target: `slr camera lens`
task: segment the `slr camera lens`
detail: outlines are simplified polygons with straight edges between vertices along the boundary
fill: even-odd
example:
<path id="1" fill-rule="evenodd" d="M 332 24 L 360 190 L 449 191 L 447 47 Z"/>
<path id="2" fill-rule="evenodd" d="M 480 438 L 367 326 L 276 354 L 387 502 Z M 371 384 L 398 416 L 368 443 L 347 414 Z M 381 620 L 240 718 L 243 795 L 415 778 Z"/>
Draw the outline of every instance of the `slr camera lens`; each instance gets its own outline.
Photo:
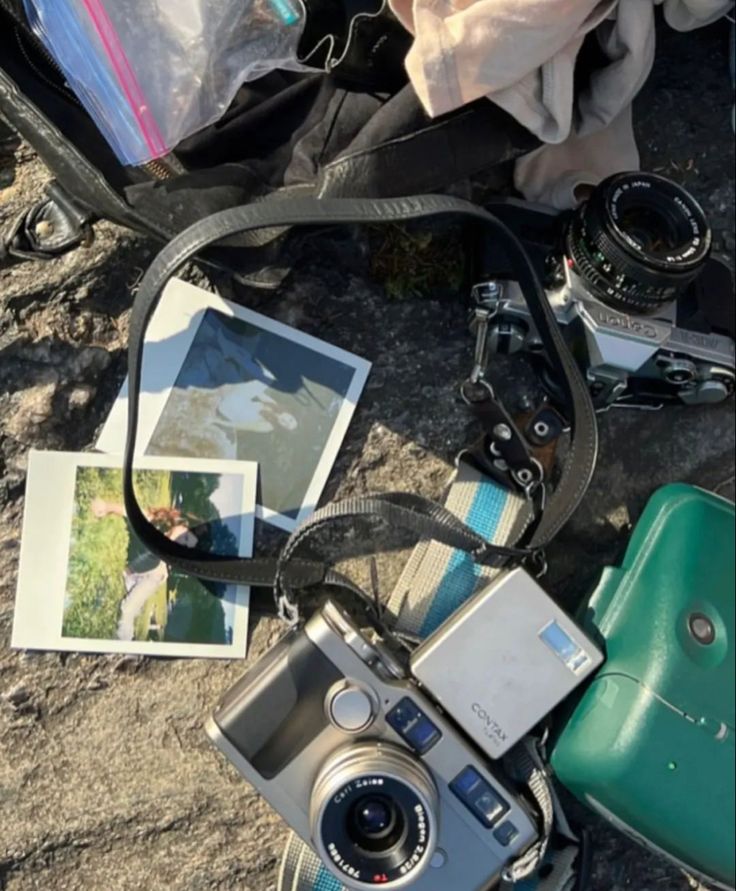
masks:
<path id="1" fill-rule="evenodd" d="M 598 186 L 587 203 L 576 212 L 566 232 L 566 252 L 570 266 L 594 296 L 614 309 L 626 313 L 653 313 L 672 301 L 697 277 L 709 255 L 713 238 L 702 208 L 685 189 L 663 177 L 647 173 L 625 173 L 612 176 Z"/>
<path id="2" fill-rule="evenodd" d="M 408 753 L 389 745 L 364 743 L 341 751 L 328 762 L 315 783 L 311 805 L 311 822 L 313 842 L 323 862 L 337 878 L 356 889 L 382 887 L 389 889 L 399 889 L 415 882 L 428 866 L 437 843 L 438 796 L 432 778 L 423 765 Z"/>

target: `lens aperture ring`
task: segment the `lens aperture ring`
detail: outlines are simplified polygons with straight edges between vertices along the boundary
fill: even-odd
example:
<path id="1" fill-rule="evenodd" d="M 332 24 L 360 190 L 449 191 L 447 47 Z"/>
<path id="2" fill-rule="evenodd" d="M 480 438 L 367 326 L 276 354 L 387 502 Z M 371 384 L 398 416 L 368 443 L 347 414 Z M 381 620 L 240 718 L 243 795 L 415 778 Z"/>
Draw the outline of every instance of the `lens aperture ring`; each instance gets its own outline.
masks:
<path id="1" fill-rule="evenodd" d="M 683 286 L 680 280 L 675 284 L 658 281 L 649 283 L 629 277 L 614 270 L 615 259 L 611 262 L 603 259 L 606 255 L 603 250 L 594 249 L 584 240 L 572 237 L 568 239 L 567 252 L 572 264 L 572 268 L 596 297 L 606 304 L 623 313 L 651 314 L 677 298 Z M 608 250 L 608 256 L 615 254 L 616 250 Z"/>

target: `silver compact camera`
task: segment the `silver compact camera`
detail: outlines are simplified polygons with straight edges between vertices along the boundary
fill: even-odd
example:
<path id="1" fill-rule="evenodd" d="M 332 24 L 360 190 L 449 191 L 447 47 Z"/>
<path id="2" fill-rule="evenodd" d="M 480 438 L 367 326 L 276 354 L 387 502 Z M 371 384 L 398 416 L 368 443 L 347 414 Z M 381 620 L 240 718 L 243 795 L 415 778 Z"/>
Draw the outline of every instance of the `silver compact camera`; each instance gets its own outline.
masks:
<path id="1" fill-rule="evenodd" d="M 702 209 L 686 190 L 659 175 L 644 173 L 623 173 L 609 178 L 595 189 L 587 202 L 571 215 L 514 201 L 490 207 L 516 231 L 534 258 L 558 322 L 587 379 L 596 407 L 602 408 L 618 402 L 649 409 L 675 399 L 687 404 L 719 403 L 733 393 L 736 378 L 733 277 L 727 266 L 710 257 L 712 234 Z M 494 256 L 494 246 L 482 247 L 474 294 L 476 307 L 489 316 L 489 350 L 505 354 L 523 350 L 537 357 L 543 381 L 553 397 L 558 395 L 555 381 L 545 361 L 544 350 L 518 283 L 504 276 L 504 261 Z"/>
<path id="2" fill-rule="evenodd" d="M 316 852 L 328 870 L 343 884 L 354 889 L 411 887 L 417 891 L 480 891 L 490 885 L 508 865 L 538 838 L 532 814 L 512 787 L 502 782 L 476 749 L 410 678 L 401 659 L 382 642 L 368 640 L 332 601 L 299 631 L 290 633 L 227 693 L 207 725 L 208 733 L 219 749 Z"/>
<path id="3" fill-rule="evenodd" d="M 291 632 L 226 694 L 207 725 L 208 734 L 219 749 L 316 852 L 327 870 L 349 889 L 412 887 L 416 891 L 484 891 L 538 839 L 534 815 L 496 760 L 601 663 L 603 657 L 526 572 L 517 569 L 491 583 L 410 655 L 387 639 L 365 636 L 339 607 L 331 601 L 300 630 Z"/>

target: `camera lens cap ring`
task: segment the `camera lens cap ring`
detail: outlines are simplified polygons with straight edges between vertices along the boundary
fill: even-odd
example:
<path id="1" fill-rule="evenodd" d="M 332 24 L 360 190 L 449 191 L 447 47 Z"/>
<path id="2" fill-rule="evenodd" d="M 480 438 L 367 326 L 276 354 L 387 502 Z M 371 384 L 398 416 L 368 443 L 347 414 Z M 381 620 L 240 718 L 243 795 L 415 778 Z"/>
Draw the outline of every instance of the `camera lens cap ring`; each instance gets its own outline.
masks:
<path id="1" fill-rule="evenodd" d="M 374 704 L 371 697 L 366 691 L 355 685 L 347 682 L 343 682 L 330 691 L 327 698 L 327 710 L 330 721 L 337 728 L 348 733 L 357 733 L 365 729 L 372 724 L 375 714 Z"/>

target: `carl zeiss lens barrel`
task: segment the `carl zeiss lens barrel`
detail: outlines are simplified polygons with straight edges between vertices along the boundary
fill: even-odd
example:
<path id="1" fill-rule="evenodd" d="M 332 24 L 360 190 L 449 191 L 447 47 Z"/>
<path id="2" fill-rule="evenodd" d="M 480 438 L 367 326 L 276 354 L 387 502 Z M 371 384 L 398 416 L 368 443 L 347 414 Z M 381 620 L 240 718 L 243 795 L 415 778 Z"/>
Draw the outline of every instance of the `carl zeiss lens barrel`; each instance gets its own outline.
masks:
<path id="1" fill-rule="evenodd" d="M 571 266 L 594 296 L 620 312 L 651 314 L 677 298 L 698 275 L 710 254 L 712 235 L 702 208 L 685 189 L 663 177 L 647 173 L 625 173 L 612 176 L 598 186 L 588 202 L 577 211 L 566 232 L 566 249 Z"/>
<path id="2" fill-rule="evenodd" d="M 390 745 L 364 743 L 343 750 L 328 762 L 315 783 L 310 812 L 313 843 L 326 867 L 339 879 L 355 889 L 373 889 L 378 885 L 391 891 L 413 885 L 428 866 L 437 843 L 439 798 L 433 780 L 424 766 L 409 754 Z"/>

